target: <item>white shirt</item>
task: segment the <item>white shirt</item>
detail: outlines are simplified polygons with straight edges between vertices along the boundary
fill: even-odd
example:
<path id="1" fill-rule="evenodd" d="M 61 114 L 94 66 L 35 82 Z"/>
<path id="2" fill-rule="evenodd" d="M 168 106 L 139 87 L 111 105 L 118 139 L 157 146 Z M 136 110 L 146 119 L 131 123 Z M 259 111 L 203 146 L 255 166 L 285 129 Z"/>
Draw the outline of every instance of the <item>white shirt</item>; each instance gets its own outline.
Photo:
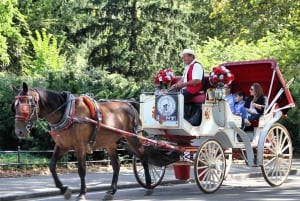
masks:
<path id="1" fill-rule="evenodd" d="M 197 79 L 198 79 L 202 80 L 203 76 L 203 70 L 202 66 L 198 63 L 196 63 L 195 64 L 196 60 L 194 60 L 190 63 L 192 64 L 186 65 L 183 75 L 183 81 L 186 82 L 187 82 L 187 75 L 190 67 L 194 62 L 195 63 L 193 69 L 192 74 L 192 80 Z"/>
<path id="2" fill-rule="evenodd" d="M 249 107 L 249 112 L 253 114 L 258 114 L 258 112 L 255 107 L 254 104 L 253 100 L 252 102 L 251 100 L 250 109 Z"/>

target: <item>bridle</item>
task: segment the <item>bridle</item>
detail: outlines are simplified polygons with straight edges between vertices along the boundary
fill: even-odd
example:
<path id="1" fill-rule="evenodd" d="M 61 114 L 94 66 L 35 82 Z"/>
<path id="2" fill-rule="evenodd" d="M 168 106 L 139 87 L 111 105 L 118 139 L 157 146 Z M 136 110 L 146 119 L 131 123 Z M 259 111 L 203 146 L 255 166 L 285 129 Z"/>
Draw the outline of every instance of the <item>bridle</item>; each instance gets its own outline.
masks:
<path id="1" fill-rule="evenodd" d="M 38 101 L 39 97 L 38 96 L 34 97 L 31 95 L 19 95 L 15 96 L 15 107 L 19 106 L 18 107 L 19 109 L 18 111 L 18 115 L 16 112 L 15 119 L 17 121 L 24 121 L 26 125 L 26 129 L 28 129 L 28 131 L 31 131 L 32 127 L 33 127 L 36 120 L 38 120 L 38 114 L 39 110 Z"/>

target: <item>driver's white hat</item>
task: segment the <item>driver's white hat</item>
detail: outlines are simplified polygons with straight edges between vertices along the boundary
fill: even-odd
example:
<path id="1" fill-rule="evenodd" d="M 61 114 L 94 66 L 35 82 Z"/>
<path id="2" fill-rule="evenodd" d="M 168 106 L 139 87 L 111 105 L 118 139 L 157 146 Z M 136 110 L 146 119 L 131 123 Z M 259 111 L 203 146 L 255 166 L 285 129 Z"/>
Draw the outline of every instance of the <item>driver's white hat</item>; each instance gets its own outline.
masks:
<path id="1" fill-rule="evenodd" d="M 194 58 L 196 56 L 194 51 L 190 49 L 184 49 L 180 54 L 179 56 L 181 57 L 185 54 L 189 54 L 194 55 Z"/>

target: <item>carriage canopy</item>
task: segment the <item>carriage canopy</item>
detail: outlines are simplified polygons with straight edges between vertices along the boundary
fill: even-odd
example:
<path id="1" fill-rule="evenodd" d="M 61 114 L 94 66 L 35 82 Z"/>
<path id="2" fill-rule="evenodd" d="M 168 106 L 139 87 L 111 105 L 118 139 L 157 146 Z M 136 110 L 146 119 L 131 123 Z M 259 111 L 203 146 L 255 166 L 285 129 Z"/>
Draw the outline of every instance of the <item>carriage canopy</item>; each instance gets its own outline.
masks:
<path id="1" fill-rule="evenodd" d="M 282 110 L 285 115 L 289 109 L 295 106 L 294 101 L 291 94 L 287 84 L 284 79 L 275 60 L 257 60 L 255 61 L 250 61 L 236 62 L 224 63 L 219 66 L 224 66 L 230 70 L 235 76 L 235 80 L 233 82 L 233 92 L 240 90 L 244 91 L 247 97 L 252 83 L 256 82 L 261 84 L 265 94 L 268 98 L 269 105 L 275 98 L 275 101 Z"/>

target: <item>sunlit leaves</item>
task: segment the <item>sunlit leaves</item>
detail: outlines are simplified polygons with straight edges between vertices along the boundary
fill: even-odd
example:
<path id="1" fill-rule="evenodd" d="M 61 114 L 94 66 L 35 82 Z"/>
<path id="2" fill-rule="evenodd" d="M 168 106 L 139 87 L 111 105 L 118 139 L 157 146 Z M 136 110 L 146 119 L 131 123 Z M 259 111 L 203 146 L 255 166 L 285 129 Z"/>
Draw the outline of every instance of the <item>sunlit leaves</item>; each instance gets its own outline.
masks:
<path id="1" fill-rule="evenodd" d="M 35 53 L 33 62 L 32 63 L 31 68 L 26 69 L 27 73 L 32 75 L 37 74 L 42 74 L 46 72 L 47 71 L 55 71 L 62 70 L 64 63 L 65 57 L 61 55 L 60 54 L 60 47 L 54 35 L 48 34 L 47 34 L 45 30 L 42 30 L 41 33 L 38 31 L 35 32 L 35 37 L 31 36 L 29 38 L 33 46 L 34 53 Z"/>

